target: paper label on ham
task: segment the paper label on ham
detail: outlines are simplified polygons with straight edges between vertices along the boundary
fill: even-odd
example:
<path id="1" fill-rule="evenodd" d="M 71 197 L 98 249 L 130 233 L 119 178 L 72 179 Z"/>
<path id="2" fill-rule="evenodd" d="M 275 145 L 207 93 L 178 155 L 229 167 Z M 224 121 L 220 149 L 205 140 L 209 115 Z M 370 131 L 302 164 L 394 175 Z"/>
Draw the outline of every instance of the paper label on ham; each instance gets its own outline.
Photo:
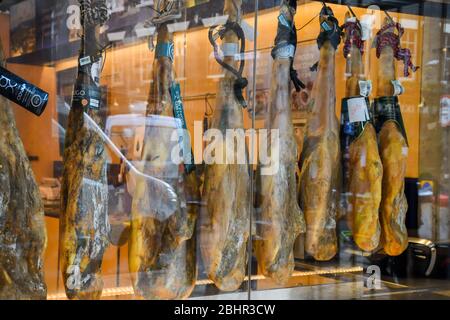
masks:
<path id="1" fill-rule="evenodd" d="M 440 118 L 440 123 L 442 127 L 446 127 L 450 126 L 450 96 L 445 96 L 441 98 Z M 426 113 L 428 113 L 428 108 L 424 107 L 422 107 L 424 114 L 426 108 Z"/>
<path id="2" fill-rule="evenodd" d="M 364 97 L 368 97 L 371 95 L 372 89 L 372 81 L 370 80 L 365 81 L 361 80 L 359 80 L 360 95 Z"/>
<path id="3" fill-rule="evenodd" d="M 398 96 L 404 93 L 404 88 L 399 80 L 392 80 L 391 82 L 394 88 L 394 96 Z"/>
<path id="4" fill-rule="evenodd" d="M 281 47 L 277 50 L 275 54 L 277 59 L 289 59 L 294 57 L 295 51 L 295 47 L 292 45 L 286 45 L 288 46 Z"/>
<path id="5" fill-rule="evenodd" d="M 224 57 L 235 57 L 238 53 L 238 44 L 236 43 L 222 43 L 221 48 Z"/>
<path id="6" fill-rule="evenodd" d="M 79 61 L 80 66 L 83 66 L 91 63 L 91 57 L 89 56 L 85 56 L 87 57 L 80 58 Z"/>
<path id="7" fill-rule="evenodd" d="M 347 101 L 348 105 L 349 115 L 349 119 L 350 123 L 360 122 L 364 122 L 370 120 L 370 118 L 366 102 L 366 99 L 361 97 L 362 98 L 356 98 L 350 99 Z"/>
<path id="8" fill-rule="evenodd" d="M 370 39 L 371 37 L 373 26 L 376 19 L 376 16 L 371 14 L 367 14 L 363 16 L 360 22 L 362 29 L 362 34 L 361 39 L 362 41 L 366 41 Z"/>

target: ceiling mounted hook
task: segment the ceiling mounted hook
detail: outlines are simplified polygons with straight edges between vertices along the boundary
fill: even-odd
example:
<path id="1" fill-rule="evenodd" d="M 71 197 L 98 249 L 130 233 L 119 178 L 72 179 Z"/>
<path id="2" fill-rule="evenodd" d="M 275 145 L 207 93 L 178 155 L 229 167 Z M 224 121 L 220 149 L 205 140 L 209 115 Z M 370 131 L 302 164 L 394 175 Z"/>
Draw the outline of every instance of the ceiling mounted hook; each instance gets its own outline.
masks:
<path id="1" fill-rule="evenodd" d="M 389 14 L 385 9 L 384 11 L 385 15 L 386 15 L 391 22 L 391 23 L 395 23 L 395 22 L 391 15 L 389 15 Z"/>

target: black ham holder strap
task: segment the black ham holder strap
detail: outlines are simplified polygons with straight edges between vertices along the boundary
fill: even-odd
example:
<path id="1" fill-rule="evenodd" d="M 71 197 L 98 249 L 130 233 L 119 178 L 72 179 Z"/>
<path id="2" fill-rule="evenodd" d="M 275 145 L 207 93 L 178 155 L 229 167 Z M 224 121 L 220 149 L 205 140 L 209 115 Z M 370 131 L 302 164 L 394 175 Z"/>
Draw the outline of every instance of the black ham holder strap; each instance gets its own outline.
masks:
<path id="1" fill-rule="evenodd" d="M 331 44 L 336 51 L 341 41 L 342 31 L 339 25 L 339 21 L 335 18 L 332 9 L 324 4 L 322 10 L 321 8 L 320 17 L 327 17 L 321 24 L 321 31 L 317 39 L 318 48 L 320 49 L 326 41 L 330 41 Z M 316 62 L 310 69 L 312 71 L 317 71 L 319 63 L 320 62 Z"/>
<path id="2" fill-rule="evenodd" d="M 382 27 L 377 34 L 376 39 L 376 52 L 377 58 L 379 58 L 384 47 L 389 46 L 394 50 L 394 57 L 398 60 L 402 60 L 404 63 L 404 76 L 407 77 L 410 75 L 409 68 L 415 73 L 419 68 L 412 63 L 411 58 L 411 54 L 410 50 L 405 48 L 401 48 L 400 43 L 400 39 L 404 33 L 404 30 L 400 24 L 393 21 L 392 22 Z M 387 31 L 392 28 L 396 28 L 398 32 L 398 35 L 393 32 Z"/>
<path id="3" fill-rule="evenodd" d="M 279 56 L 281 51 L 285 52 L 281 55 L 288 55 L 291 60 L 290 75 L 291 80 L 293 83 L 297 92 L 305 88 L 304 84 L 298 77 L 297 71 L 294 69 L 293 64 L 296 51 L 297 43 L 297 30 L 295 24 L 295 22 L 289 23 L 287 19 L 281 14 L 278 19 L 278 25 L 277 34 L 275 40 L 275 45 L 271 52 L 272 58 L 274 59 Z M 296 8 L 296 0 L 289 0 L 290 9 L 291 7 L 291 12 L 295 12 Z M 287 2 L 288 0 L 284 0 Z M 288 51 L 292 50 L 292 52 Z"/>
<path id="4" fill-rule="evenodd" d="M 342 30 L 341 29 L 338 21 L 334 16 L 332 9 L 330 7 L 324 6 L 321 10 L 320 17 L 326 17 L 325 21 L 321 22 L 321 31 L 317 39 L 319 50 L 326 41 L 330 41 L 335 50 L 336 50 L 341 41 Z"/>
<path id="5" fill-rule="evenodd" d="M 215 59 L 221 66 L 233 74 L 236 78 L 234 85 L 234 93 L 236 98 L 244 109 L 248 106 L 243 96 L 242 91 L 248 84 L 248 80 L 242 76 L 245 64 L 244 54 L 245 52 L 245 37 L 244 32 L 240 25 L 237 22 L 227 21 L 225 25 L 219 27 L 218 31 L 214 35 L 214 31 L 216 30 L 217 26 L 210 27 L 208 34 L 208 38 L 210 42 L 214 49 L 214 53 Z M 217 38 L 223 39 L 225 35 L 228 31 L 233 31 L 241 42 L 240 52 L 239 56 L 240 62 L 238 70 L 232 67 L 232 66 L 224 62 L 224 60 L 220 57 L 219 52 L 219 48 L 216 42 Z"/>

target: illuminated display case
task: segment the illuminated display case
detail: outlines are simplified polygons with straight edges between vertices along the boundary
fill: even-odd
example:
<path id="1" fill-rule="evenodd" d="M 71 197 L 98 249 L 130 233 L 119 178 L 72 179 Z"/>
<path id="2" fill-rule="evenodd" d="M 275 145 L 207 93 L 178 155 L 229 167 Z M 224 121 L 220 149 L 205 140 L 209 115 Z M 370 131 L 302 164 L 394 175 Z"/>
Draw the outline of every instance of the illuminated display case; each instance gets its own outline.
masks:
<path id="1" fill-rule="evenodd" d="M 164 0 L 32 0 L 14 1 L 0 0 L 0 94 L 0 140 L 0 299 L 413 299 L 415 293 L 426 299 L 449 299 L 450 214 L 449 209 L 450 174 L 448 142 L 450 121 L 449 69 L 450 9 L 447 1 Z M 38 117 L 32 107 L 36 87 L 47 93 L 45 111 Z M 9 88 L 22 80 L 30 87 Z"/>

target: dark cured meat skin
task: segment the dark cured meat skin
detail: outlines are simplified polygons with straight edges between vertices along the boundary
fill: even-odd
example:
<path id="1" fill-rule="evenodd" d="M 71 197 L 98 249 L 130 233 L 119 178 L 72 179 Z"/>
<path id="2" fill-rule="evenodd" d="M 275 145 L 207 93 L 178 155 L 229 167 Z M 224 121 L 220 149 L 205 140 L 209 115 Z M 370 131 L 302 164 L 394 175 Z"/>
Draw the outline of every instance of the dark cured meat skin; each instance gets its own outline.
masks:
<path id="1" fill-rule="evenodd" d="M 273 63 L 273 67 L 270 108 L 267 116 L 265 128 L 279 130 L 279 171 L 269 175 L 262 175 L 260 169 L 258 172 L 260 184 L 257 199 L 257 210 L 258 214 L 256 219 L 257 231 L 254 243 L 260 272 L 273 279 L 280 284 L 286 283 L 294 270 L 294 261 L 293 248 L 295 240 L 300 233 L 306 231 L 304 216 L 297 202 L 297 191 L 295 174 L 297 165 L 297 142 L 295 138 L 292 122 L 290 92 L 290 75 L 291 59 L 276 58 Z M 287 4 L 283 3 L 280 12 L 291 23 L 293 16 Z M 269 136 L 268 141 L 268 150 L 271 150 L 271 140 Z"/>
<path id="2" fill-rule="evenodd" d="M 28 158 L 16 127 L 14 115 L 8 100 L 0 95 L 0 125 L 1 129 L 0 144 L 0 299 L 22 300 L 35 299 L 46 299 L 47 289 L 44 279 L 43 264 L 47 238 L 44 217 L 43 206 L 38 188 Z M 0 63 L 4 67 L 2 43 L 0 39 Z"/>
<path id="3" fill-rule="evenodd" d="M 208 277 L 212 280 L 219 289 L 226 291 L 233 291 L 238 289 L 243 281 L 246 273 L 247 257 L 247 245 L 250 225 L 249 221 L 250 207 L 250 179 L 248 162 L 244 164 L 218 164 L 206 165 L 203 200 L 206 206 L 200 226 L 201 248 L 202 257 Z M 237 100 L 234 94 L 233 87 L 236 77 L 229 72 L 224 70 L 226 76 L 220 80 L 219 84 L 217 101 L 212 121 L 211 128 L 219 129 L 224 136 L 223 144 L 215 149 L 223 148 L 224 157 L 226 157 L 226 129 L 234 129 L 243 130 L 243 120 L 242 107 Z M 240 23 L 241 18 L 230 0 L 225 0 L 224 14 L 229 15 L 229 20 Z M 238 43 L 238 39 L 233 32 L 228 32 L 222 41 L 228 43 Z M 224 62 L 236 68 L 237 61 L 227 56 Z M 231 150 L 234 159 L 238 159 L 237 150 Z M 242 0 L 235 0 L 237 8 L 241 8 Z"/>
<path id="4" fill-rule="evenodd" d="M 68 121 L 63 159 L 64 165 L 61 195 L 60 242 L 60 251 L 61 267 L 66 293 L 69 299 L 100 299 L 103 287 L 103 282 L 101 276 L 101 270 L 103 255 L 108 245 L 109 224 L 107 214 L 107 196 L 108 190 L 105 142 L 88 120 L 87 115 L 103 130 L 104 126 L 104 115 L 106 107 L 102 105 L 97 109 L 88 108 L 87 110 L 80 105 L 72 103 Z M 86 28 L 84 41 L 82 41 L 80 57 L 96 54 L 98 50 L 97 46 L 98 29 Z M 90 75 L 93 70 L 89 65 L 84 67 L 80 67 L 77 79 L 78 84 L 97 86 Z"/>
<path id="5" fill-rule="evenodd" d="M 389 256 L 397 256 L 404 252 L 408 244 L 408 236 L 405 222 L 408 205 L 404 191 L 404 180 L 406 172 L 408 145 L 397 124 L 391 120 L 384 123 L 379 136 L 379 148 L 384 170 L 380 216 L 382 231 L 381 237 L 384 250 Z M 379 60 L 378 83 L 377 97 L 393 96 L 394 91 L 391 80 L 395 80 L 395 62 L 393 49 L 388 46 L 382 49 Z M 389 24 L 389 19 L 384 22 Z M 395 31 L 391 29 L 386 31 Z"/>
<path id="6" fill-rule="evenodd" d="M 146 181 L 142 179 L 138 180 L 133 198 L 131 229 L 129 244 L 129 266 L 135 292 L 140 297 L 146 299 L 185 299 L 190 295 L 194 287 L 197 275 L 196 264 L 196 242 L 195 227 L 200 199 L 200 195 L 195 171 L 187 174 L 181 170 L 181 166 L 174 164 L 171 159 L 171 152 L 177 142 L 171 141 L 171 136 L 173 129 L 167 127 L 149 126 L 146 130 L 142 158 L 144 162 L 143 172 L 169 183 L 174 189 L 177 195 L 178 202 L 175 211 L 168 217 L 163 217 L 156 207 L 155 201 L 162 196 Z M 147 116 L 157 115 L 165 117 L 169 120 L 173 118 L 173 109 L 169 90 L 169 86 L 173 79 L 173 62 L 167 57 L 159 57 L 154 64 L 154 82 L 150 95 Z M 166 25 L 161 25 L 158 29 L 158 43 L 173 42 L 173 35 L 168 32 Z"/>
<path id="7" fill-rule="evenodd" d="M 349 186 L 349 202 L 352 209 L 348 217 L 353 234 L 354 239 L 359 248 L 366 251 L 370 251 L 374 250 L 378 247 L 380 240 L 381 228 L 379 220 L 379 212 L 381 197 L 381 190 L 383 171 L 380 157 L 378 153 L 377 139 L 374 127 L 370 124 L 368 124 L 359 138 L 350 145 L 350 157 L 349 161 L 350 165 Z"/>
<path id="8" fill-rule="evenodd" d="M 341 159 L 339 129 L 339 125 L 335 112 L 336 97 L 335 88 L 335 50 L 327 39 L 320 50 L 320 57 L 318 75 L 314 85 L 312 96 L 313 102 L 312 113 L 308 121 L 302 155 L 299 189 L 300 206 L 304 213 L 307 227 L 305 248 L 307 253 L 319 261 L 327 261 L 333 258 L 337 253 L 336 220 L 340 191 Z"/>
<path id="9" fill-rule="evenodd" d="M 379 212 L 381 196 L 383 169 L 378 149 L 376 132 L 372 123 L 366 123 L 362 133 L 349 146 L 348 172 L 345 189 L 348 194 L 347 220 L 352 231 L 354 240 L 358 247 L 366 251 L 370 251 L 374 250 L 378 247 L 380 240 L 381 228 L 379 220 Z M 356 45 L 352 44 L 349 55 L 346 59 L 350 62 L 351 70 L 351 76 L 347 79 L 346 88 L 346 97 L 360 97 L 359 80 L 365 80 L 364 73 L 364 67 L 362 59 L 362 53 Z M 361 38 L 361 33 L 356 29 L 357 35 Z M 352 36 L 346 30 L 346 37 Z"/>

